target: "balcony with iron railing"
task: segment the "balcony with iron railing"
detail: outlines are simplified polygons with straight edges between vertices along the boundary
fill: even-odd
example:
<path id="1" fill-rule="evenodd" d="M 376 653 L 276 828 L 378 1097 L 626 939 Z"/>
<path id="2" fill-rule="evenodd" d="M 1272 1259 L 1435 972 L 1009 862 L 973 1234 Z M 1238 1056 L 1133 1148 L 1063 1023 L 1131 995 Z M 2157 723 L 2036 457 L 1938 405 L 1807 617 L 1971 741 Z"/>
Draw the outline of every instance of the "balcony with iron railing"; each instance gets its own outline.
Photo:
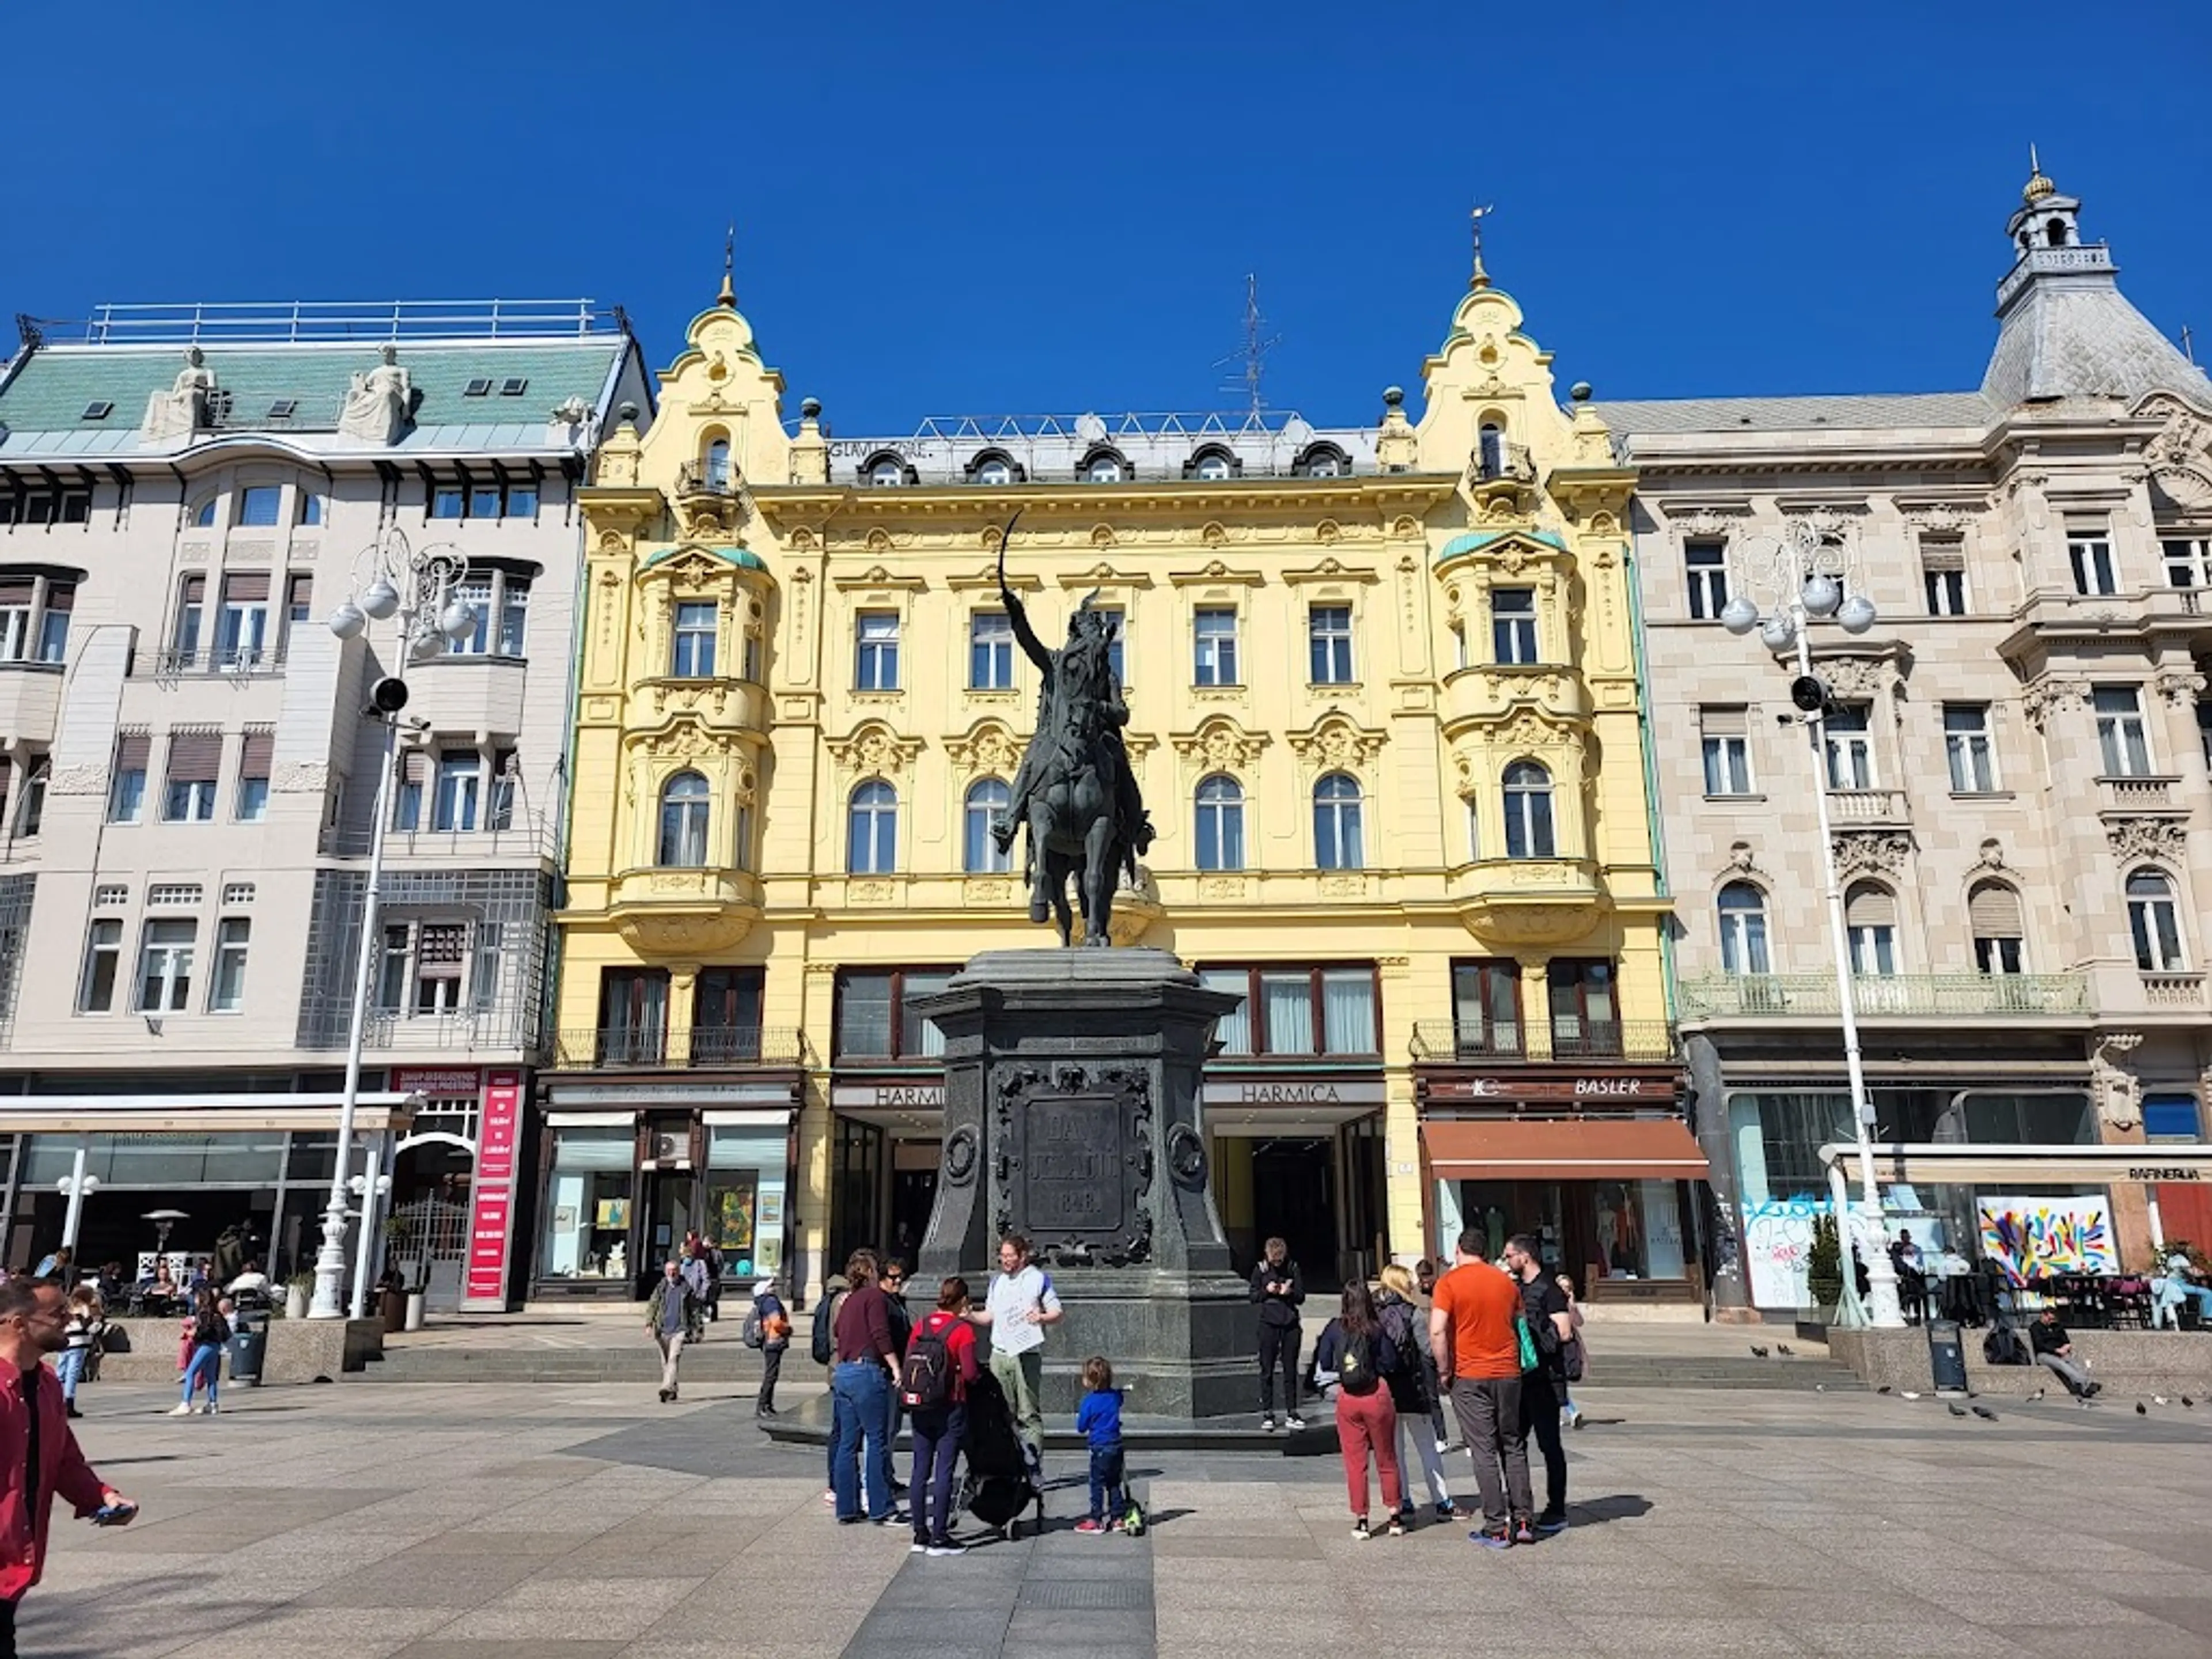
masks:
<path id="1" fill-rule="evenodd" d="M 1411 1057 L 1417 1062 L 1486 1065 L 1589 1062 L 1664 1063 L 1676 1059 L 1679 1050 L 1673 1028 L 1665 1021 L 1555 1023 L 1552 1024 L 1492 1024 L 1486 1026 L 1439 1020 L 1415 1022 L 1410 1045 Z"/>
<path id="2" fill-rule="evenodd" d="M 750 1027 L 696 1026 L 688 1029 L 617 1028 L 567 1030 L 557 1034 L 553 1064 L 556 1070 L 686 1070 L 763 1066 L 789 1066 L 805 1064 L 807 1051 L 802 1032 L 795 1029 Z"/>
<path id="3" fill-rule="evenodd" d="M 2086 1014 L 2089 1005 L 2087 979 L 2081 974 L 1968 974 L 1923 975 L 1860 975 L 1852 980 L 1855 1010 L 1860 1018 L 2008 1018 Z M 1838 982 L 1832 973 L 1747 975 L 1711 974 L 1684 978 L 1677 988 L 1682 1019 L 1840 1018 Z"/>
<path id="4" fill-rule="evenodd" d="M 133 651 L 126 672 L 130 678 L 162 680 L 193 678 L 246 678 L 279 675 L 283 672 L 286 654 L 282 644 L 260 647 L 179 650 Z"/>
<path id="5" fill-rule="evenodd" d="M 678 494 L 687 495 L 702 495 L 718 497 L 732 496 L 738 493 L 738 477 L 733 467 L 726 461 L 718 465 L 698 462 L 685 462 L 678 467 L 677 486 Z"/>

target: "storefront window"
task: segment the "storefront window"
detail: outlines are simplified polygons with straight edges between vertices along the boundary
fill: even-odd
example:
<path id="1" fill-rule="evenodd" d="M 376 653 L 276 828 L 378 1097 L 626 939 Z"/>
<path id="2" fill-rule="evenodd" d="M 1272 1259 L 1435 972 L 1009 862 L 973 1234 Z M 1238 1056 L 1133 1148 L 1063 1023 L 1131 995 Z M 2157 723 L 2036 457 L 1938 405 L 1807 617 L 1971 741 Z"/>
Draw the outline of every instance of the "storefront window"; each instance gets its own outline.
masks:
<path id="1" fill-rule="evenodd" d="M 1607 1278 L 1680 1279 L 1686 1272 L 1677 1184 L 1669 1179 L 1593 1182 L 1589 1189 L 1594 1209 L 1595 1235 Z"/>
<path id="2" fill-rule="evenodd" d="M 907 1009 L 907 1000 L 945 989 L 954 970 L 947 969 L 913 969 L 900 970 L 852 970 L 839 975 L 835 1051 L 838 1058 L 924 1059 L 942 1056 L 945 1041 L 938 1027 Z"/>
<path id="3" fill-rule="evenodd" d="M 787 1149 L 783 1131 L 709 1124 L 703 1231 L 725 1255 L 725 1273 L 741 1279 L 773 1273 L 781 1268 Z"/>
<path id="4" fill-rule="evenodd" d="M 94 1133 L 81 1137 L 31 1136 L 23 1175 L 26 1186 L 47 1187 L 72 1173 L 76 1149 L 82 1144 L 87 1152 L 85 1171 L 106 1187 L 170 1188 L 202 1185 L 275 1186 L 285 1163 L 283 1131 L 216 1133 L 201 1132 Z M 329 1178 L 327 1155 L 322 1177 Z"/>
<path id="5" fill-rule="evenodd" d="M 623 1279 L 629 1277 L 628 1244 L 635 1175 L 635 1143 L 634 1128 L 625 1124 L 556 1127 L 553 1168 L 548 1188 L 540 1271 L 544 1277 Z"/>

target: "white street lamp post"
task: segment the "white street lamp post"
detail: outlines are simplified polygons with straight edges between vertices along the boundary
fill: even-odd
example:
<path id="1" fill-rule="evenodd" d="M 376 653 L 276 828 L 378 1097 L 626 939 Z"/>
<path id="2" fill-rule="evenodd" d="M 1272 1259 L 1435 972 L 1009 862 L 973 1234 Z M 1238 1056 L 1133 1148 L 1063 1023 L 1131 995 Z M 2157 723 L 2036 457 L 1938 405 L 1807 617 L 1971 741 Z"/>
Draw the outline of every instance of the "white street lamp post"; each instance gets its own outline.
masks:
<path id="1" fill-rule="evenodd" d="M 374 684 L 368 713 L 383 727 L 369 842 L 370 850 L 333 1172 L 317 1259 L 311 1319 L 343 1316 L 347 1202 L 366 1028 L 372 1000 L 385 846 L 397 737 L 396 717 L 406 703 L 406 686 L 398 678 L 385 678 Z M 396 638 L 401 662 L 427 661 L 443 652 L 447 641 L 472 634 L 477 620 L 473 609 L 453 592 L 466 565 L 458 552 L 428 548 L 415 553 L 395 526 L 365 552 L 371 576 L 355 599 L 341 605 L 328 621 L 331 631 L 343 641 L 362 634 L 370 622 L 397 617 Z M 372 1205 L 364 1203 L 359 1255 L 364 1267 L 368 1252 L 368 1226 Z M 352 1315 L 362 1317 L 365 1304 L 365 1283 L 356 1273 Z"/>
<path id="2" fill-rule="evenodd" d="M 87 1148 L 81 1140 L 74 1150 L 71 1175 L 60 1179 L 57 1185 L 67 1199 L 61 1246 L 73 1250 L 77 1243 L 84 1200 L 100 1185 L 98 1177 L 86 1174 Z"/>
<path id="3" fill-rule="evenodd" d="M 1872 1139 L 1875 1116 L 1865 1082 L 1843 892 L 1831 830 L 1825 735 L 1828 696 L 1826 684 L 1814 676 L 1808 634 L 1811 623 L 1832 619 L 1849 635 L 1863 635 L 1876 623 L 1876 609 L 1863 594 L 1846 598 L 1838 580 L 1819 568 L 1825 544 L 1808 526 L 1793 525 L 1773 551 L 1773 569 L 1787 574 L 1771 585 L 1782 596 L 1776 609 L 1764 617 L 1751 600 L 1739 594 L 1723 609 L 1721 620 L 1730 633 L 1741 636 L 1757 630 L 1763 644 L 1778 653 L 1795 644 L 1797 677 L 1790 689 L 1808 734 L 1830 933 L 1861 1189 L 1856 1221 L 1840 1208 L 1838 1216 L 1846 1308 L 1852 1303 L 1852 1244 L 1859 1243 L 1869 1283 L 1865 1317 L 1875 1328 L 1901 1328 L 1904 1325 L 1894 1267 L 1887 1253 Z"/>
<path id="4" fill-rule="evenodd" d="M 350 1176 L 348 1189 L 361 1200 L 359 1244 L 356 1249 L 351 1299 L 351 1317 L 362 1318 L 366 1313 L 368 1276 L 373 1256 L 376 1254 L 373 1248 L 378 1200 L 389 1194 L 392 1177 L 386 1173 L 371 1176 L 365 1173 Z"/>

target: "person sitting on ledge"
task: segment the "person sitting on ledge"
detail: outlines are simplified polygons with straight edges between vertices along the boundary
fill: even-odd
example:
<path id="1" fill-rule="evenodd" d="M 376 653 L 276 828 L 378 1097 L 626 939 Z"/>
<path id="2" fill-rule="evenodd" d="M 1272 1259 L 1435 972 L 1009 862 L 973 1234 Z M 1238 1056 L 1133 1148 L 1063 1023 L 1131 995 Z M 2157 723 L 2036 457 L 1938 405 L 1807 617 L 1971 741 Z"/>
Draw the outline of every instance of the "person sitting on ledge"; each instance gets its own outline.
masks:
<path id="1" fill-rule="evenodd" d="M 2071 1395 L 2086 1400 L 2100 1392 L 2101 1385 L 2089 1377 L 2086 1363 L 2075 1356 L 2069 1332 L 2057 1318 L 2056 1308 L 2045 1307 L 2029 1328 L 2030 1341 L 2036 1360 L 2057 1376 Z"/>

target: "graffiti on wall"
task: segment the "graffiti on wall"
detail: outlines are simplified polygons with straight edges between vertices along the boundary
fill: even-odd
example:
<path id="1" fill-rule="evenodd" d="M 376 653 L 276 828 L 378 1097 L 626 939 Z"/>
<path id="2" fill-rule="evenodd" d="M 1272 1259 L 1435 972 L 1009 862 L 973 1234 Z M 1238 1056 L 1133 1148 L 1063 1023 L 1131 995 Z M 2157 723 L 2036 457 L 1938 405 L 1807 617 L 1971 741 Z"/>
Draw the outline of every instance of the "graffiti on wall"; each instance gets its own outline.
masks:
<path id="1" fill-rule="evenodd" d="M 2037 1278 L 2066 1274 L 2106 1274 L 2118 1273 L 2120 1266 L 2106 1200 L 2099 1198 L 1991 1197 L 1977 1200 L 1978 1221 L 1983 1255 L 1996 1264 L 2008 1283 L 2018 1287 Z"/>
<path id="2" fill-rule="evenodd" d="M 1744 1261 L 1753 1305 L 1761 1309 L 1793 1310 L 1811 1304 L 1808 1273 L 1815 1220 L 1830 1212 L 1829 1200 L 1800 1197 L 1743 1204 Z"/>

